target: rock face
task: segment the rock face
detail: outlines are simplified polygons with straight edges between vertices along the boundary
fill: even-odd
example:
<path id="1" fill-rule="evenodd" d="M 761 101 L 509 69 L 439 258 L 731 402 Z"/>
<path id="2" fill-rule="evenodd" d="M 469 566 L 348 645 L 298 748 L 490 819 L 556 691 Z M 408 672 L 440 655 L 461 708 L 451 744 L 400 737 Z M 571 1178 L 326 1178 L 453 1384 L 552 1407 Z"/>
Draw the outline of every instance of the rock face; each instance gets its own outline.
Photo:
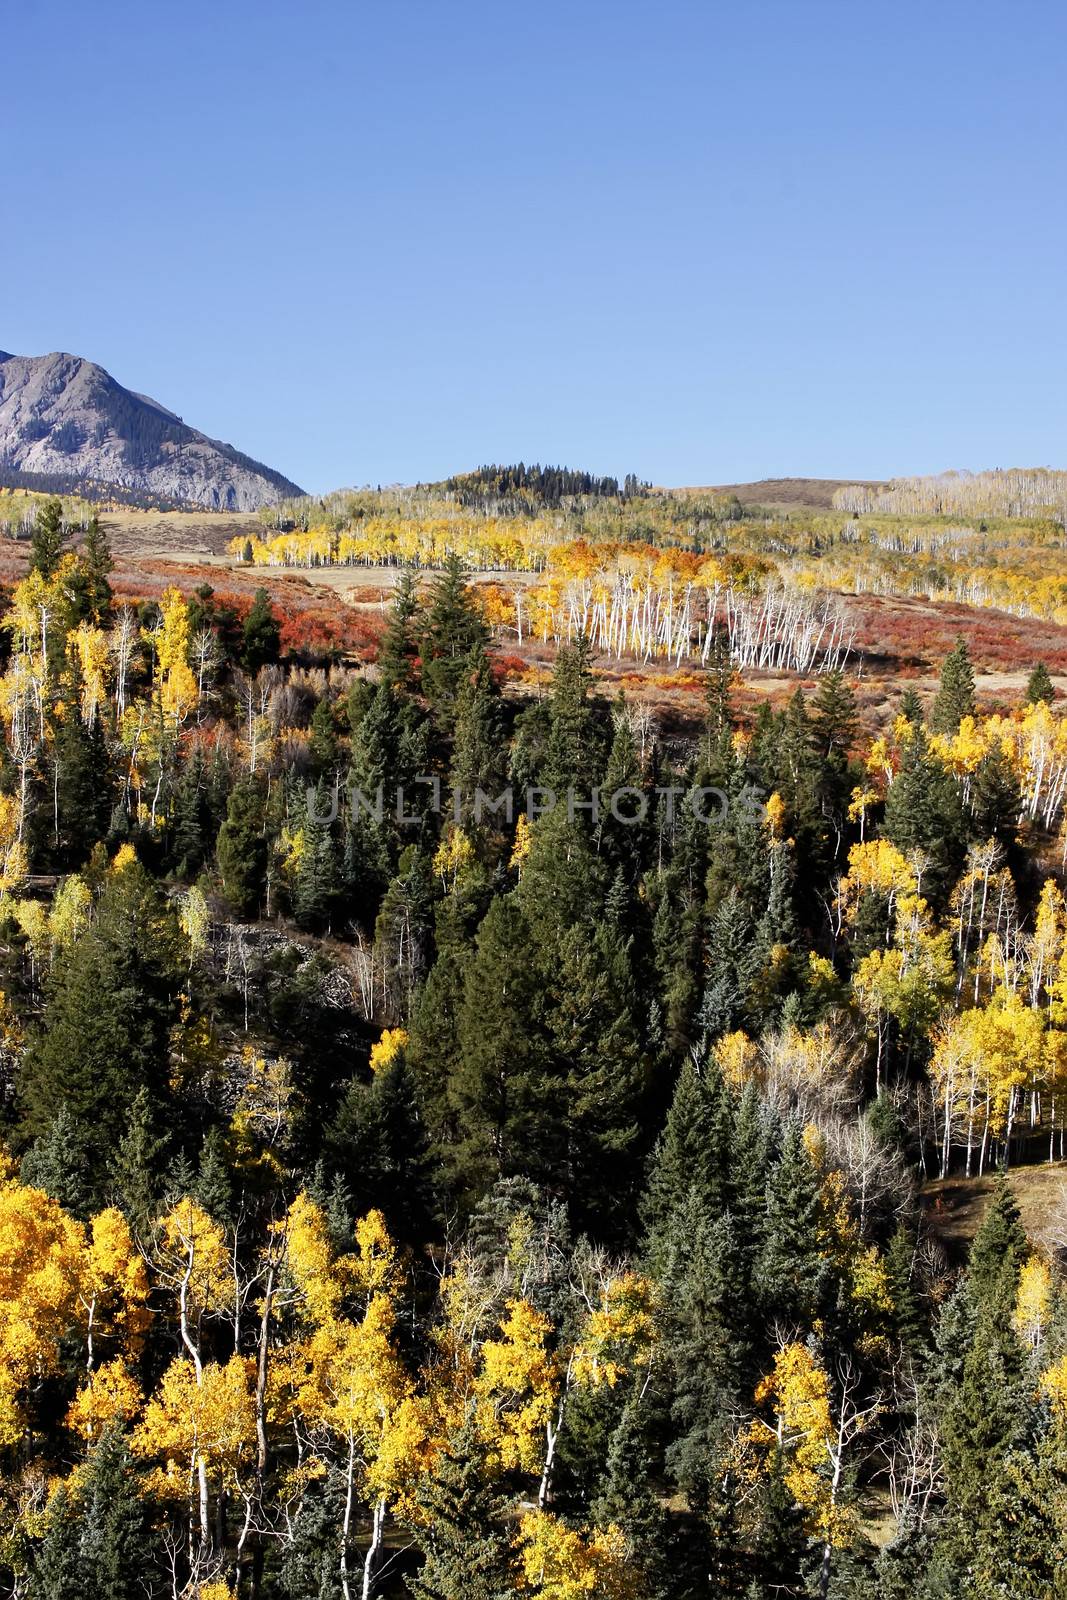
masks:
<path id="1" fill-rule="evenodd" d="M 37 487 L 73 487 L 82 484 L 101 491 L 113 485 L 128 498 L 136 496 L 217 510 L 252 511 L 301 492 L 296 484 L 224 443 L 209 438 L 154 401 L 125 389 L 97 364 L 66 353 L 24 358 L 0 352 L 0 483 Z"/>

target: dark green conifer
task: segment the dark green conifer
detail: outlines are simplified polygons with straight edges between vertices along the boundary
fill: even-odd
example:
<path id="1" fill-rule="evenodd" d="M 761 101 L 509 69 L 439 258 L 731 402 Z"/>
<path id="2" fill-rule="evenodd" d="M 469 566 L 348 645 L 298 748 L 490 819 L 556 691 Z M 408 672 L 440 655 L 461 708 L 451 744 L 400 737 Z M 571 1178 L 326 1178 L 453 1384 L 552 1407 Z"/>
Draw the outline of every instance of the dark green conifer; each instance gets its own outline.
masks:
<path id="1" fill-rule="evenodd" d="M 964 716 L 974 716 L 976 710 L 974 670 L 965 640 L 960 636 L 943 663 L 939 688 L 931 709 L 930 726 L 934 732 L 954 736 Z"/>
<path id="2" fill-rule="evenodd" d="M 1043 702 L 1051 704 L 1054 697 L 1054 690 L 1050 674 L 1045 662 L 1038 662 L 1035 666 L 1029 677 L 1026 690 L 1026 703 L 1032 705 Z"/>
<path id="3" fill-rule="evenodd" d="M 513 1532 L 509 1525 L 506 1500 L 496 1489 L 475 1425 L 468 1420 L 446 1446 L 433 1472 L 422 1479 L 416 1498 L 421 1513 L 419 1542 L 423 1552 L 423 1564 L 418 1573 L 404 1580 L 416 1600 L 509 1600 L 516 1592 L 519 1580 Z"/>

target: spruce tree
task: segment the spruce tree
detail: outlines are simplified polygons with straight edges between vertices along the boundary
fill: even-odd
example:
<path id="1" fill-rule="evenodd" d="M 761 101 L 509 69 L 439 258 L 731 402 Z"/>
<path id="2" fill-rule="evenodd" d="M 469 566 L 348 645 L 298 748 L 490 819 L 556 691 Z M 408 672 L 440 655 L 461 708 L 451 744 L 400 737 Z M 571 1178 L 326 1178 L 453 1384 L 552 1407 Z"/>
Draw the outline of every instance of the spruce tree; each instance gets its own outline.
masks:
<path id="1" fill-rule="evenodd" d="M 1045 663 L 1041 661 L 1036 664 L 1028 680 L 1026 691 L 1026 704 L 1035 705 L 1043 702 L 1051 705 L 1054 697 L 1054 690 L 1050 674 Z"/>
<path id="2" fill-rule="evenodd" d="M 171 910 L 142 867 L 135 863 L 110 876 L 98 902 L 93 924 L 58 957 L 48 980 L 42 1025 L 30 1042 L 19 1076 L 18 1093 L 25 1128 L 31 1135 L 45 1131 L 64 1102 L 73 1121 L 86 1134 L 94 1199 L 98 1194 L 110 1153 L 118 1145 L 138 1090 L 144 1088 L 155 1106 L 162 1108 L 169 1098 L 168 1045 L 182 973 L 178 930 Z"/>
<path id="3" fill-rule="evenodd" d="M 448 1442 L 433 1471 L 422 1478 L 416 1494 L 423 1564 L 418 1573 L 404 1579 L 415 1600 L 510 1600 L 517 1590 L 519 1579 L 513 1535 L 509 1525 L 507 1501 L 497 1492 L 475 1424 L 468 1419 Z"/>
<path id="4" fill-rule="evenodd" d="M 66 545 L 66 533 L 64 529 L 62 501 L 53 497 L 38 508 L 31 539 L 30 570 L 38 572 L 46 580 L 51 579 L 58 566 Z"/>
<path id="5" fill-rule="evenodd" d="M 966 716 L 974 716 L 976 708 L 974 672 L 965 640 L 960 636 L 943 663 L 939 688 L 931 709 L 930 725 L 933 732 L 953 736 L 957 733 L 962 719 Z"/>
<path id="6" fill-rule="evenodd" d="M 415 1080 L 403 1053 L 377 1072 L 369 1085 L 353 1078 L 325 1138 L 338 1172 L 359 1216 L 374 1208 L 382 1210 L 394 1234 L 404 1243 L 416 1247 L 426 1243 L 433 1230 L 436 1207 L 432 1169 Z"/>
<path id="7" fill-rule="evenodd" d="M 543 986 L 534 962 L 529 925 L 515 895 L 494 898 L 478 931 L 476 951 L 468 969 L 458 1024 L 458 1055 L 448 1092 L 461 1140 L 453 1152 L 460 1184 L 481 1194 L 496 1178 L 524 1171 L 536 1180 L 557 1181 L 563 1153 L 562 1099 L 560 1082 L 552 1072 L 542 1026 Z"/>
<path id="8" fill-rule="evenodd" d="M 265 886 L 267 858 L 267 847 L 264 832 L 264 810 L 262 792 L 252 779 L 245 779 L 236 784 L 230 794 L 225 818 L 219 830 L 216 852 L 224 892 L 237 917 L 246 917 L 254 913 L 261 901 Z"/>
<path id="9" fill-rule="evenodd" d="M 627 1401 L 612 1435 L 597 1494 L 590 1511 L 597 1526 L 617 1525 L 624 1534 L 630 1559 L 641 1575 L 643 1600 L 671 1600 L 668 1564 L 670 1537 L 669 1520 L 655 1485 L 655 1453 L 651 1444 L 649 1409 L 635 1392 Z"/>
<path id="10" fill-rule="evenodd" d="M 941 761 L 931 752 L 924 730 L 917 728 L 902 746 L 900 769 L 889 791 L 885 811 L 885 835 L 903 854 L 919 849 L 928 861 L 923 883 L 924 895 L 936 905 L 945 900 L 964 862 L 968 832 L 958 786 Z"/>
<path id="11" fill-rule="evenodd" d="M 419 651 L 413 624 L 419 609 L 417 580 L 413 569 L 406 568 L 401 572 L 396 584 L 385 630 L 379 648 L 377 663 L 379 682 L 389 688 L 414 689 L 418 687 L 414 680 L 414 663 Z"/>
<path id="12" fill-rule="evenodd" d="M 280 646 L 280 628 L 272 608 L 267 590 L 261 587 L 256 589 L 251 607 L 242 628 L 241 665 L 248 674 L 255 674 L 261 667 L 277 660 Z"/>
<path id="13" fill-rule="evenodd" d="M 827 1264 L 821 1248 L 821 1204 L 819 1178 L 797 1122 L 786 1128 L 779 1159 L 769 1177 L 765 1236 L 755 1269 L 755 1287 L 766 1316 L 804 1327 L 812 1326 L 827 1292 Z"/>
<path id="14" fill-rule="evenodd" d="M 431 587 L 425 612 L 421 637 L 422 687 L 438 717 L 446 728 L 453 727 L 458 690 L 464 673 L 470 670 L 471 658 L 482 654 L 490 637 L 481 609 L 466 580 L 460 558 L 451 553 L 445 560 L 443 569 Z"/>
<path id="15" fill-rule="evenodd" d="M 87 1219 L 91 1206 L 92 1190 L 89 1149 L 93 1137 L 92 1130 L 83 1123 L 76 1122 L 64 1102 L 45 1133 L 36 1139 L 23 1158 L 21 1165 L 21 1182 L 44 1190 L 73 1215 L 83 1220 Z"/>
<path id="16" fill-rule="evenodd" d="M 654 1152 L 642 1213 L 646 1234 L 646 1252 L 654 1267 L 662 1266 L 676 1216 L 695 1194 L 700 1214 L 714 1219 L 726 1209 L 730 1195 L 731 1117 L 730 1096 L 715 1062 L 702 1066 L 694 1053 L 683 1062 L 667 1120 Z"/>
<path id="17" fill-rule="evenodd" d="M 83 595 L 87 619 L 99 626 L 105 622 L 111 606 L 112 590 L 109 578 L 112 567 L 112 553 L 96 512 L 90 518 L 79 553 Z"/>

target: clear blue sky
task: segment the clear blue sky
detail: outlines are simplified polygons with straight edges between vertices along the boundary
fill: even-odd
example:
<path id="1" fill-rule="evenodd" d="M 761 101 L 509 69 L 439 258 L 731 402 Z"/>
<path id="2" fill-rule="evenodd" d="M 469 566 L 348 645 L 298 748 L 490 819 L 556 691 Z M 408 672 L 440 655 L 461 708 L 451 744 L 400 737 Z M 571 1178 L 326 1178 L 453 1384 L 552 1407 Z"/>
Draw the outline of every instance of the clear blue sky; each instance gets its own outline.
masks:
<path id="1" fill-rule="evenodd" d="M 3 248 L 0 254 L 0 347 L 30 355 L 63 348 L 92 358 L 201 426 L 319 490 L 347 483 L 427 480 L 488 460 L 548 460 L 667 483 L 711 483 L 782 474 L 851 477 L 968 466 L 1067 464 L 1067 9 L 1061 3 L 711 0 L 595 3 L 524 0 L 189 0 L 179 6 L 110 0 L 8 0 L 3 8 Z"/>

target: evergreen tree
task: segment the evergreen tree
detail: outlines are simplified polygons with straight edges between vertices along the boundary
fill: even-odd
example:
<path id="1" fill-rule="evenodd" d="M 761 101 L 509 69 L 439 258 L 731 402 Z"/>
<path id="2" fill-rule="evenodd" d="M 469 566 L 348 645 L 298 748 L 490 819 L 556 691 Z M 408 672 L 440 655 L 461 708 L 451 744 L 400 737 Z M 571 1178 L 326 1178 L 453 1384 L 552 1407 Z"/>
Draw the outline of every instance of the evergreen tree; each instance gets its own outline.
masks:
<path id="1" fill-rule="evenodd" d="M 975 715 L 976 708 L 974 672 L 966 642 L 961 635 L 943 663 L 939 688 L 931 710 L 930 725 L 933 732 L 953 736 L 957 733 L 962 718 Z"/>
<path id="2" fill-rule="evenodd" d="M 414 664 L 419 651 L 413 624 L 419 609 L 417 580 L 413 570 L 406 568 L 401 573 L 395 587 L 387 623 L 379 648 L 377 662 L 379 682 L 387 688 L 415 689 Z"/>
<path id="3" fill-rule="evenodd" d="M 251 607 L 242 627 L 241 664 L 246 672 L 254 675 L 262 666 L 277 661 L 280 647 L 280 628 L 272 608 L 267 590 L 261 587 L 256 589 Z"/>
<path id="4" fill-rule="evenodd" d="M 1023 803 L 1020 784 L 1011 764 L 999 747 L 995 747 L 983 756 L 974 775 L 970 800 L 976 836 L 980 839 L 996 838 L 1009 849 L 1014 845 Z"/>
<path id="5" fill-rule="evenodd" d="M 755 1287 L 766 1315 L 785 1323 L 811 1327 L 827 1292 L 827 1264 L 821 1251 L 820 1226 L 821 1208 L 819 1178 L 798 1125 L 792 1122 L 786 1129 L 779 1159 L 771 1173 L 768 1185 L 766 1229 L 763 1245 L 756 1263 Z"/>
<path id="6" fill-rule="evenodd" d="M 928 863 L 923 882 L 924 895 L 936 904 L 944 900 L 957 877 L 964 861 L 967 832 L 959 790 L 952 776 L 930 750 L 924 731 L 918 728 L 903 744 L 900 769 L 889 791 L 885 812 L 885 835 L 903 853 L 920 850 Z"/>
<path id="7" fill-rule="evenodd" d="M 508 1524 L 507 1503 L 495 1488 L 475 1425 L 468 1419 L 448 1443 L 432 1473 L 422 1479 L 417 1495 L 423 1565 L 417 1574 L 404 1580 L 416 1600 L 510 1600 L 519 1582 L 513 1538 Z"/>
<path id="8" fill-rule="evenodd" d="M 30 570 L 38 572 L 47 580 L 54 575 L 64 551 L 66 542 L 66 533 L 64 528 L 62 501 L 53 497 L 42 504 L 37 512 L 31 540 Z"/>
<path id="9" fill-rule="evenodd" d="M 432 1234 L 436 1206 L 426 1134 L 413 1075 L 402 1053 L 378 1071 L 369 1085 L 353 1078 L 327 1134 L 327 1144 L 347 1193 L 352 1196 L 356 1213 L 362 1215 L 373 1208 L 381 1209 L 395 1235 L 403 1242 L 418 1247 Z"/>
<path id="10" fill-rule="evenodd" d="M 90 1129 L 74 1120 L 64 1102 L 60 1107 L 48 1130 L 34 1141 L 21 1162 L 21 1177 L 23 1182 L 43 1190 L 54 1198 L 71 1214 L 83 1220 L 89 1216 L 91 1196 L 89 1148 L 92 1136 Z"/>
<path id="11" fill-rule="evenodd" d="M 134 863 L 111 875 L 98 903 L 94 923 L 58 957 L 49 979 L 42 1026 L 30 1043 L 17 1084 L 25 1128 L 32 1134 L 48 1129 L 58 1105 L 65 1104 L 74 1124 L 87 1135 L 95 1199 L 110 1151 L 117 1146 L 138 1090 L 144 1088 L 157 1107 L 168 1099 L 167 1049 L 180 980 L 179 941 L 172 913 L 142 867 Z"/>
<path id="12" fill-rule="evenodd" d="M 468 970 L 458 1025 L 458 1056 L 448 1093 L 461 1138 L 453 1153 L 460 1181 L 482 1193 L 496 1178 L 523 1171 L 536 1180 L 555 1181 L 561 1168 L 563 1138 L 561 1088 L 552 1071 L 541 1022 L 543 988 L 532 958 L 529 925 L 515 896 L 494 898 L 478 931 L 476 952 Z"/>
<path id="13" fill-rule="evenodd" d="M 590 1511 L 597 1526 L 617 1525 L 625 1535 L 629 1557 L 641 1575 L 643 1600 L 671 1600 L 667 1555 L 670 1542 L 669 1521 L 655 1486 L 655 1458 L 649 1435 L 649 1417 L 636 1392 L 626 1403 L 611 1438 L 601 1481 Z"/>
<path id="14" fill-rule="evenodd" d="M 1051 705 L 1054 697 L 1054 690 L 1050 674 L 1045 662 L 1038 662 L 1029 676 L 1026 691 L 1026 704 L 1033 705 L 1043 702 Z"/>
<path id="15" fill-rule="evenodd" d="M 309 738 L 309 750 L 312 774 L 316 781 L 333 779 L 337 767 L 339 751 L 332 704 L 325 694 L 316 704 L 311 718 Z"/>
<path id="16" fill-rule="evenodd" d="M 452 553 L 446 559 L 441 573 L 431 587 L 421 636 L 422 688 L 438 716 L 446 727 L 452 727 L 460 683 L 472 658 L 482 655 L 490 637 L 480 608 L 467 583 L 460 558 Z"/>
<path id="17" fill-rule="evenodd" d="M 316 796 L 313 819 L 311 815 L 302 824 L 303 837 L 293 892 L 293 913 L 299 927 L 316 931 L 328 929 L 340 902 L 342 887 L 341 867 L 330 825 L 317 819 L 326 812 L 328 797 L 321 783 Z"/>
<path id="18" fill-rule="evenodd" d="M 98 626 L 105 622 L 111 607 L 112 590 L 109 578 L 112 568 L 112 555 L 107 538 L 94 511 L 90 518 L 79 554 L 82 598 L 86 617 Z"/>
<path id="19" fill-rule="evenodd" d="M 699 1212 L 710 1219 L 719 1216 L 728 1205 L 730 1178 L 731 1109 L 729 1093 L 715 1062 L 702 1067 L 693 1053 L 683 1063 L 667 1120 L 655 1149 L 642 1214 L 646 1235 L 646 1252 L 654 1265 L 662 1265 L 676 1214 L 688 1204 L 690 1195 L 695 1195 Z"/>
<path id="20" fill-rule="evenodd" d="M 258 785 L 250 778 L 236 784 L 230 794 L 225 818 L 219 830 L 216 852 L 224 892 L 237 916 L 249 916 L 259 906 L 265 888 L 267 851 L 264 829 L 263 797 Z"/>
<path id="21" fill-rule="evenodd" d="M 156 1103 L 148 1089 L 142 1086 L 137 1092 L 131 1104 L 127 1125 L 108 1169 L 108 1199 L 122 1210 L 136 1236 L 145 1239 L 159 1199 L 161 1174 L 168 1141 L 157 1133 Z"/>

